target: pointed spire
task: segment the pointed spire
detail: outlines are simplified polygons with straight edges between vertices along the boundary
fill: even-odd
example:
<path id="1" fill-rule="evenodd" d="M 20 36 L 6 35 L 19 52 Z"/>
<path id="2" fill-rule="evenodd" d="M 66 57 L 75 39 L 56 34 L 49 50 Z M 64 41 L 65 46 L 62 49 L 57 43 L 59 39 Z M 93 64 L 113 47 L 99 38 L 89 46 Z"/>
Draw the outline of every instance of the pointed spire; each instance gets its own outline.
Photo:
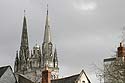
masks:
<path id="1" fill-rule="evenodd" d="M 57 51 L 55 47 L 54 56 L 54 60 L 58 62 L 57 53 Z"/>
<path id="2" fill-rule="evenodd" d="M 49 22 L 48 11 L 48 6 L 47 4 L 47 9 L 46 22 L 45 26 L 44 39 L 44 43 L 48 43 L 51 42 L 51 35 Z"/>
<path id="3" fill-rule="evenodd" d="M 48 3 L 47 5 L 47 17 L 48 15 Z"/>
<path id="4" fill-rule="evenodd" d="M 16 51 L 16 55 L 14 67 L 14 72 L 18 72 L 19 60 L 18 55 L 18 51 Z"/>
<path id="5" fill-rule="evenodd" d="M 28 38 L 27 26 L 26 17 L 24 13 L 23 25 L 22 32 L 21 40 L 21 44 L 19 52 L 20 66 L 20 71 L 25 72 L 23 71 L 27 70 L 28 66 L 27 64 L 28 64 L 29 53 L 29 49 Z M 23 72 L 22 74 L 24 74 Z M 25 14 L 25 11 L 24 12 Z"/>
<path id="6" fill-rule="evenodd" d="M 54 58 L 57 59 L 57 52 L 56 47 L 54 53 Z"/>
<path id="7" fill-rule="evenodd" d="M 21 46 L 26 47 L 28 47 L 28 38 L 27 25 L 25 13 L 25 9 L 24 11 L 24 15 L 23 26 L 22 33 L 21 42 Z"/>
<path id="8" fill-rule="evenodd" d="M 54 56 L 54 60 L 53 58 L 54 66 L 54 67 L 58 67 L 58 63 L 57 52 L 56 48 L 55 47 Z"/>

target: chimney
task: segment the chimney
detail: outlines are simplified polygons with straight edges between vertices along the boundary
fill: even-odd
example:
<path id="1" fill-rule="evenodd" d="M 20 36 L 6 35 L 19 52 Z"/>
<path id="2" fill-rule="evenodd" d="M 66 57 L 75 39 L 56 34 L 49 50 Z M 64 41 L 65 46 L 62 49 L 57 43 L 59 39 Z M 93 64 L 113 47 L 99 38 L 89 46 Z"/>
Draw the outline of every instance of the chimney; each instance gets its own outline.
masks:
<path id="1" fill-rule="evenodd" d="M 120 47 L 117 48 L 118 57 L 125 57 L 125 46 L 124 48 L 122 41 L 120 44 Z"/>
<path id="2" fill-rule="evenodd" d="M 47 69 L 49 68 L 46 66 L 45 65 L 45 70 L 42 71 L 42 83 L 51 83 L 51 71 Z"/>

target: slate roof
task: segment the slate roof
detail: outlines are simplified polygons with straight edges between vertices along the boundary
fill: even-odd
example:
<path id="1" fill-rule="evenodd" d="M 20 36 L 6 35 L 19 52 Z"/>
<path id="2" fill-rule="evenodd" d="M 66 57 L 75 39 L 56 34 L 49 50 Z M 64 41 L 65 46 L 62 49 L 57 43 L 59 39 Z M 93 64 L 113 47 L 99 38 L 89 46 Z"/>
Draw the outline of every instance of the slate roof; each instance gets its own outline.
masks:
<path id="1" fill-rule="evenodd" d="M 18 82 L 21 83 L 36 83 L 34 82 L 26 77 L 26 76 L 19 74 L 18 78 Z"/>
<path id="2" fill-rule="evenodd" d="M 10 69 L 11 70 L 13 75 L 15 79 L 15 83 L 17 83 L 17 80 L 14 74 L 10 65 L 6 66 L 0 67 L 0 79 L 2 77 L 9 67 Z M 8 78 L 7 80 L 9 80 Z M 12 79 L 12 78 L 11 77 L 11 79 Z"/>
<path id="3" fill-rule="evenodd" d="M 80 74 L 76 74 L 78 75 L 74 75 L 69 77 L 59 79 L 51 80 L 51 83 L 75 83 L 76 79 L 78 78 Z"/>
<path id="4" fill-rule="evenodd" d="M 0 79 L 1 77 L 5 72 L 8 68 L 9 67 L 11 66 L 3 66 L 5 67 L 0 67 Z"/>
<path id="5" fill-rule="evenodd" d="M 78 74 L 71 76 L 59 79 L 51 80 L 51 83 L 75 83 L 77 80 L 78 82 L 78 80 L 82 75 L 83 73 L 88 81 L 88 83 L 91 83 L 84 70 L 82 70 L 80 74 Z"/>

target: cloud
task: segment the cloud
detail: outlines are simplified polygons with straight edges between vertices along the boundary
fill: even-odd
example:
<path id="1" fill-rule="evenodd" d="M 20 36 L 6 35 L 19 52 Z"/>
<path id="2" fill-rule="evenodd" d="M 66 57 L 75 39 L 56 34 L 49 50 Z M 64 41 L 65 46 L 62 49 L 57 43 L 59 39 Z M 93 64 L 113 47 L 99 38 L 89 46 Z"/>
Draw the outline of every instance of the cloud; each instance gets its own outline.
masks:
<path id="1" fill-rule="evenodd" d="M 115 54 L 111 51 L 116 49 L 116 48 L 119 44 L 120 39 L 119 34 L 121 34 L 121 29 L 120 27 L 125 24 L 125 11 L 123 11 L 125 8 L 125 0 L 49 0 L 49 16 L 51 21 L 50 22 L 52 34 L 52 39 L 57 48 L 58 53 L 60 70 L 61 76 L 65 76 L 75 74 L 80 72 L 82 68 L 85 69 L 85 70 L 92 83 L 100 83 L 94 80 L 96 80 L 95 74 L 95 70 L 92 69 L 94 68 L 88 67 L 93 63 L 97 64 L 96 63 L 100 65 L 104 58 L 110 57 L 111 56 Z M 1 12 L 0 19 L 1 24 L 0 25 L 0 59 L 0 66 L 5 65 L 10 65 L 13 67 L 14 63 L 16 50 L 19 50 L 22 27 L 23 15 L 24 15 L 23 11 L 25 8 L 27 12 L 26 12 L 29 36 L 29 42 L 30 50 L 37 43 L 42 46 L 43 38 L 46 12 L 46 8 L 47 0 L 0 0 L 0 8 Z M 91 74 L 91 70 L 92 72 L 94 74 Z"/>
<path id="2" fill-rule="evenodd" d="M 75 2 L 73 3 L 75 8 L 86 11 L 91 11 L 96 9 L 97 7 L 97 6 L 96 2 L 92 2 L 91 0 L 91 2 L 79 1 L 77 2 Z"/>
<path id="3" fill-rule="evenodd" d="M 96 3 L 92 2 L 91 3 L 83 4 L 85 3 L 81 4 L 81 9 L 84 10 L 92 10 L 96 9 Z"/>

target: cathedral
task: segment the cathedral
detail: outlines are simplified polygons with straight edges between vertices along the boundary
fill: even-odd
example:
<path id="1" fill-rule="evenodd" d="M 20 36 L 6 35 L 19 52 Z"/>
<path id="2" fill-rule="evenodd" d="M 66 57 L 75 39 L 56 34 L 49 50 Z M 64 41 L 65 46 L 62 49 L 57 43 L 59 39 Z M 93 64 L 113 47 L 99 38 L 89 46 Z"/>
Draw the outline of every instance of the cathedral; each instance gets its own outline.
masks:
<path id="1" fill-rule="evenodd" d="M 27 19 L 25 15 L 24 14 L 23 25 L 21 38 L 21 42 L 20 49 L 16 52 L 16 56 L 14 66 L 14 74 L 12 73 L 10 74 L 14 75 L 13 80 L 15 80 L 15 79 L 17 80 L 12 82 L 15 83 L 91 83 L 89 79 L 83 69 L 79 74 L 78 74 L 67 77 L 61 78 L 59 78 L 59 69 L 58 62 L 57 51 L 55 47 L 54 49 L 53 43 L 51 39 L 51 32 L 49 22 L 48 12 L 48 8 L 47 7 L 46 20 L 45 24 L 44 37 L 43 42 L 41 46 L 36 44 L 30 51 L 29 47 L 28 38 Z M 0 70 L 0 72 L 2 72 L 4 68 L 6 68 L 7 70 L 8 67 L 2 67 Z M 3 76 L 6 76 L 6 74 L 4 75 L 3 73 Z M 8 71 L 4 71 L 7 72 L 8 74 Z M 14 78 L 15 77 L 17 78 Z"/>
<path id="2" fill-rule="evenodd" d="M 57 79 L 59 75 L 59 72 L 58 61 L 56 48 L 53 47 L 53 42 L 51 40 L 51 34 L 50 27 L 48 19 L 48 8 L 47 11 L 46 20 L 45 24 L 44 39 L 42 45 L 42 46 L 36 44 L 30 52 L 29 46 L 28 37 L 27 22 L 27 19 L 25 15 L 24 16 L 22 32 L 21 41 L 20 49 L 16 52 L 16 55 L 14 67 L 14 72 L 16 75 L 20 75 L 19 74 L 24 76 L 29 79 L 35 82 L 37 82 L 41 80 L 41 70 L 42 72 L 45 68 L 47 66 L 50 71 L 51 69 L 51 79 Z"/>

